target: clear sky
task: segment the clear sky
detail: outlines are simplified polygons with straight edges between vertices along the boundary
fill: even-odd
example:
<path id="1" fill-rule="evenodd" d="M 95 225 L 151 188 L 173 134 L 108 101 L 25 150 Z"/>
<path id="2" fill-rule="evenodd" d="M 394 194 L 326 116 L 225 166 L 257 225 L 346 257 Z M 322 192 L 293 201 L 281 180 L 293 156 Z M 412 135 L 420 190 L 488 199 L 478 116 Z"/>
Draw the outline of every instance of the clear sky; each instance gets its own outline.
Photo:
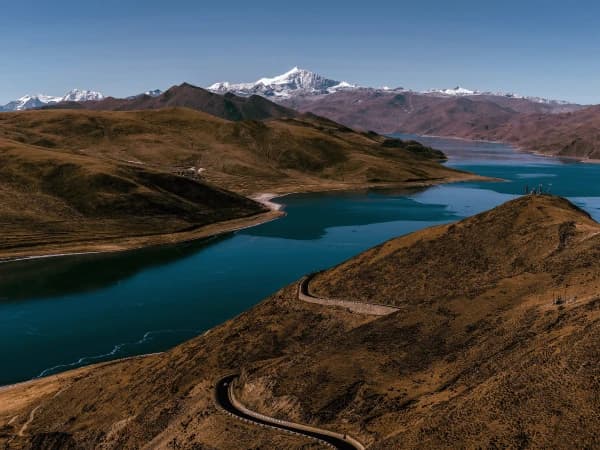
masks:
<path id="1" fill-rule="evenodd" d="M 419 90 L 460 85 L 470 88 L 508 91 L 587 103 L 600 103 L 600 6 L 594 2 L 433 0 L 361 1 L 279 1 L 125 0 L 21 0 L 2 2 L 0 17 L 0 105 L 28 93 L 59 95 L 74 87 L 98 90 L 108 95 L 125 96 L 156 88 L 162 89 L 184 81 L 203 86 L 219 81 L 250 81 L 284 72 L 296 65 L 333 78 L 370 86 L 400 86 Z"/>

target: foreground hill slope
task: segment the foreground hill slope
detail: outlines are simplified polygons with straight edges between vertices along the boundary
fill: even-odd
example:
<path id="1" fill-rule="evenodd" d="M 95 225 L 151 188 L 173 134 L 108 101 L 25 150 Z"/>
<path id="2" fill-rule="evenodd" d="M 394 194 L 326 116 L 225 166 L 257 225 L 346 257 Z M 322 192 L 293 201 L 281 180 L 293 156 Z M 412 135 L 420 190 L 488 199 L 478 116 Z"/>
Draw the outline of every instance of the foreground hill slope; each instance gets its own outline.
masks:
<path id="1" fill-rule="evenodd" d="M 215 382 L 230 372 L 242 373 L 235 387 L 239 399 L 248 406 L 270 416 L 316 425 L 354 436 L 370 448 L 596 448 L 599 444 L 600 322 L 600 225 L 564 199 L 546 196 L 526 196 L 456 224 L 434 227 L 390 241 L 317 276 L 310 286 L 312 294 L 397 305 L 402 310 L 385 316 L 369 316 L 334 307 L 299 301 L 296 284 L 284 289 L 244 314 L 169 352 L 82 369 L 0 391 L 0 440 L 14 448 L 59 445 L 70 448 L 138 448 L 145 444 L 161 447 L 238 449 L 259 447 L 304 448 L 310 443 L 238 421 L 217 410 L 212 398 Z"/>
<path id="2" fill-rule="evenodd" d="M 0 222 L 3 232 L 0 238 L 0 258 L 78 251 L 116 249 L 175 240 L 202 235 L 201 229 L 211 224 L 268 214 L 263 206 L 253 201 L 202 182 L 151 169 L 85 156 L 50 150 L 0 138 Z"/>
<path id="3" fill-rule="evenodd" d="M 202 178 L 219 186 L 247 194 L 261 192 L 284 192 L 359 187 L 372 184 L 399 183 L 435 183 L 469 178 L 474 176 L 441 165 L 442 153 L 416 143 L 388 139 L 375 134 L 359 133 L 325 119 L 310 115 L 295 119 L 233 122 L 191 109 L 176 108 L 172 109 L 120 112 L 55 110 L 0 114 L 0 135 L 7 139 L 56 151 L 98 157 L 168 172 L 175 172 L 193 167 L 202 171 Z"/>

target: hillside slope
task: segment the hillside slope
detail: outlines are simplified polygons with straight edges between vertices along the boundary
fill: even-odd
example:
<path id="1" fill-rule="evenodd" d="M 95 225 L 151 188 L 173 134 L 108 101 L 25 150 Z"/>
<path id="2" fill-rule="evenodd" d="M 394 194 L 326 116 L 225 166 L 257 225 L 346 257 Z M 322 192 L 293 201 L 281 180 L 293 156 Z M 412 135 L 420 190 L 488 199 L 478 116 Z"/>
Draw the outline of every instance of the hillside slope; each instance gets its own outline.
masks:
<path id="1" fill-rule="evenodd" d="M 298 300 L 296 285 L 289 286 L 244 314 L 168 352 L 79 370 L 0 391 L 0 440 L 13 448 L 59 444 L 73 448 L 132 448 L 144 445 L 184 448 L 305 448 L 308 442 L 284 440 L 286 436 L 239 421 L 219 411 L 212 400 L 215 382 L 228 373 L 242 372 L 235 391 L 244 404 L 267 415 L 312 424 L 354 436 L 371 448 L 594 448 L 600 445 L 598 413 L 600 409 L 599 388 L 600 301 L 597 294 L 600 283 L 600 225 L 564 199 L 547 196 L 526 196 L 458 223 L 431 228 L 390 241 L 317 276 L 310 286 L 314 293 L 363 301 L 376 301 L 401 306 L 400 312 L 384 316 L 368 316 Z"/>
<path id="2" fill-rule="evenodd" d="M 0 222 L 3 232 L 0 238 L 0 258 L 91 250 L 128 248 L 150 243 L 168 242 L 179 239 L 174 235 L 190 238 L 201 235 L 202 228 L 215 223 L 250 217 L 267 212 L 264 207 L 246 198 L 198 181 L 155 170 L 123 164 L 82 155 L 75 155 L 6 140 L 0 138 Z"/>
<path id="3" fill-rule="evenodd" d="M 473 138 L 480 138 L 488 132 L 519 116 L 530 114 L 539 114 L 548 115 L 579 110 L 582 106 L 557 103 L 542 103 L 520 98 L 492 95 L 449 96 L 419 93 L 410 91 L 385 91 L 373 89 L 358 89 L 317 96 L 298 96 L 281 102 L 285 105 L 303 112 L 311 112 L 357 129 L 372 130 L 381 133 L 406 133 Z"/>
<path id="4" fill-rule="evenodd" d="M 175 172 L 193 167 L 202 170 L 202 178 L 219 186 L 244 193 L 269 192 L 285 192 L 360 187 L 371 184 L 400 183 L 434 183 L 468 178 L 473 176 L 439 164 L 444 154 L 416 143 L 388 139 L 375 134 L 358 133 L 328 120 L 310 115 L 292 119 L 232 122 L 201 112 L 183 108 L 126 112 L 55 110 L 0 114 L 0 137 L 57 151 L 99 157 L 169 172 Z"/>
<path id="5" fill-rule="evenodd" d="M 600 159 L 600 110 L 598 106 L 587 107 L 558 103 L 540 103 L 525 99 L 488 95 L 479 95 L 454 97 L 426 95 L 412 92 L 388 93 L 375 90 L 363 89 L 352 91 L 347 91 L 321 96 L 300 96 L 282 102 L 287 106 L 293 107 L 304 112 L 309 111 L 358 129 L 367 129 L 383 133 L 406 133 L 500 141 L 511 143 L 525 150 L 551 155 L 584 159 Z"/>

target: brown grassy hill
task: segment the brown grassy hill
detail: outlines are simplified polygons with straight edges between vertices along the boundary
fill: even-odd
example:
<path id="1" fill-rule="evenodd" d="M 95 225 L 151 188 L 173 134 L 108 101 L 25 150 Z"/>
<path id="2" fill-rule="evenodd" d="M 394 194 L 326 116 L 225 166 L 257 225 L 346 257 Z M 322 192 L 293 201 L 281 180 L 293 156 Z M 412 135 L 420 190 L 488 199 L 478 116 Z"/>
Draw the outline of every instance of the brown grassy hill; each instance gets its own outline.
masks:
<path id="1" fill-rule="evenodd" d="M 523 197 L 500 207 L 453 225 L 436 227 L 388 242 L 318 276 L 311 283 L 312 289 L 323 296 L 340 297 L 369 302 L 378 301 L 402 306 L 407 302 L 431 302 L 440 296 L 446 299 L 460 297 L 474 298 L 497 285 L 500 281 L 526 275 L 571 269 L 558 262 L 569 256 L 569 247 L 581 239 L 587 243 L 587 238 L 597 232 L 598 225 L 586 214 L 562 198 L 544 197 Z M 400 277 L 396 274 L 405 272 L 412 274 Z M 418 271 L 408 271 L 413 267 L 418 267 Z M 573 222 L 573 216 L 577 216 L 577 222 Z"/>
<path id="2" fill-rule="evenodd" d="M 0 237 L 0 257 L 81 250 L 90 245 L 115 249 L 127 244 L 144 243 L 146 239 L 159 239 L 157 235 L 180 233 L 193 235 L 193 231 L 214 223 L 243 218 L 266 212 L 262 206 L 248 199 L 207 184 L 168 173 L 91 157 L 50 150 L 0 138 L 0 223 L 3 231 Z"/>
<path id="3" fill-rule="evenodd" d="M 132 98 L 119 99 L 110 97 L 99 101 L 61 103 L 47 107 L 46 109 L 80 109 L 126 111 L 170 108 L 177 107 L 183 107 L 202 111 L 215 116 L 234 121 L 247 120 L 262 120 L 276 118 L 291 118 L 299 115 L 296 111 L 274 103 L 260 96 L 240 97 L 233 94 L 219 95 L 187 83 L 172 87 L 160 95 L 155 97 L 147 95 L 142 95 Z"/>
<path id="4" fill-rule="evenodd" d="M 119 112 L 56 110 L 0 114 L 0 137 L 57 151 L 88 155 L 168 171 L 192 167 L 203 168 L 202 178 L 223 187 L 245 193 L 272 191 L 280 192 L 351 187 L 387 183 L 432 183 L 464 178 L 471 176 L 440 165 L 439 160 L 444 155 L 419 144 L 387 139 L 375 134 L 358 133 L 328 120 L 309 115 L 294 119 L 232 122 L 190 109 L 174 109 Z"/>
<path id="5" fill-rule="evenodd" d="M 55 443 L 81 448 L 137 448 L 145 444 L 185 448 L 305 448 L 306 442 L 285 440 L 284 435 L 237 421 L 218 411 L 211 398 L 215 381 L 229 372 L 242 371 L 242 378 L 236 389 L 243 402 L 265 414 L 310 423 L 353 435 L 373 449 L 412 448 L 595 448 L 599 446 L 600 300 L 597 295 L 600 284 L 600 226 L 564 199 L 546 196 L 529 196 L 512 201 L 493 210 L 458 223 L 424 230 L 386 243 L 320 275 L 312 285 L 313 291 L 363 301 L 373 299 L 375 287 L 378 301 L 401 305 L 402 311 L 382 317 L 365 316 L 337 308 L 300 302 L 294 285 L 284 289 L 246 313 L 167 353 L 89 368 L 0 391 L 0 440 L 14 448 Z M 397 292 L 407 290 L 406 298 Z"/>

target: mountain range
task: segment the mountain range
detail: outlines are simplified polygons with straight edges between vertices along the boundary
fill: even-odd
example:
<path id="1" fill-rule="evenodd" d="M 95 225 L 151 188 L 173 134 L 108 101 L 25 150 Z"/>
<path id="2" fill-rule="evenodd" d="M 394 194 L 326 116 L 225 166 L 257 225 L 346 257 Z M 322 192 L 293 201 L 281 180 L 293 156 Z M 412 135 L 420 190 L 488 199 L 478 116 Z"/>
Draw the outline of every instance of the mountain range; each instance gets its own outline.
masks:
<path id="1" fill-rule="evenodd" d="M 310 71 L 295 67 L 284 74 L 250 83 L 218 82 L 205 89 L 186 83 L 162 91 L 157 89 L 125 98 L 106 97 L 98 92 L 74 90 L 61 97 L 39 95 L 23 97 L 0 108 L 3 112 L 39 108 L 110 110 L 138 110 L 171 107 L 186 107 L 202 111 L 229 120 L 263 120 L 269 118 L 292 118 L 307 113 L 324 117 L 351 128 L 383 134 L 403 133 L 502 141 L 516 145 L 525 150 L 584 159 L 596 159 L 600 157 L 595 131 L 600 124 L 600 109 L 561 101 L 506 93 L 473 90 L 458 86 L 450 89 L 436 89 L 420 92 L 402 88 L 370 88 L 328 78 Z"/>
<path id="2" fill-rule="evenodd" d="M 283 101 L 294 97 L 310 95 L 318 96 L 336 93 L 340 91 L 358 91 L 363 90 L 387 93 L 406 92 L 431 96 L 458 97 L 484 96 L 503 97 L 514 99 L 522 99 L 537 103 L 556 105 L 570 105 L 567 102 L 536 97 L 529 97 L 511 93 L 494 92 L 473 90 L 458 86 L 454 88 L 444 89 L 432 89 L 421 92 L 406 89 L 401 87 L 395 88 L 384 87 L 378 88 L 364 87 L 344 81 L 335 80 L 305 69 L 295 67 L 283 74 L 272 77 L 264 77 L 252 82 L 243 83 L 217 82 L 205 88 L 213 92 L 223 94 L 230 92 L 240 96 L 259 95 L 277 101 Z M 38 108 L 64 102 L 80 102 L 101 100 L 107 96 L 99 92 L 86 90 L 73 89 L 63 96 L 53 96 L 41 94 L 24 96 L 0 107 L 0 111 L 15 111 Z M 155 89 L 139 94 L 129 96 L 125 99 L 131 99 L 144 96 L 157 97 L 164 93 L 161 89 Z"/>
<path id="3" fill-rule="evenodd" d="M 18 111 L 38 108 L 50 105 L 66 102 L 74 102 L 95 101 L 103 99 L 104 95 L 99 92 L 87 90 L 74 89 L 61 96 L 51 96 L 42 94 L 32 95 L 26 95 L 20 98 L 0 107 L 0 112 L 5 112 Z"/>
<path id="4" fill-rule="evenodd" d="M 432 96 L 459 97 L 483 96 L 504 97 L 511 99 L 522 99 L 537 103 L 560 105 L 568 105 L 568 102 L 537 97 L 525 96 L 513 93 L 473 90 L 458 86 L 453 88 L 433 89 L 420 92 L 400 87 L 395 88 L 383 87 L 379 88 L 369 87 L 364 87 L 344 81 L 334 80 L 308 70 L 295 67 L 286 73 L 270 78 L 261 78 L 255 82 L 243 83 L 218 82 L 206 87 L 211 91 L 221 93 L 231 92 L 237 95 L 261 95 L 279 100 L 288 99 L 299 96 L 312 95 L 325 95 L 335 93 L 339 91 L 348 91 L 367 90 L 385 93 L 402 92 Z"/>
<path id="5" fill-rule="evenodd" d="M 272 118 L 291 118 L 300 115 L 296 111 L 257 95 L 242 97 L 231 93 L 227 93 L 223 95 L 214 93 L 202 88 L 194 86 L 188 83 L 184 83 L 174 86 L 163 92 L 155 91 L 125 98 L 106 97 L 100 100 L 83 102 L 65 102 L 46 106 L 45 109 L 79 109 L 113 111 L 151 110 L 164 108 L 183 107 L 201 111 L 225 119 L 234 121 L 247 120 L 262 120 Z"/>

